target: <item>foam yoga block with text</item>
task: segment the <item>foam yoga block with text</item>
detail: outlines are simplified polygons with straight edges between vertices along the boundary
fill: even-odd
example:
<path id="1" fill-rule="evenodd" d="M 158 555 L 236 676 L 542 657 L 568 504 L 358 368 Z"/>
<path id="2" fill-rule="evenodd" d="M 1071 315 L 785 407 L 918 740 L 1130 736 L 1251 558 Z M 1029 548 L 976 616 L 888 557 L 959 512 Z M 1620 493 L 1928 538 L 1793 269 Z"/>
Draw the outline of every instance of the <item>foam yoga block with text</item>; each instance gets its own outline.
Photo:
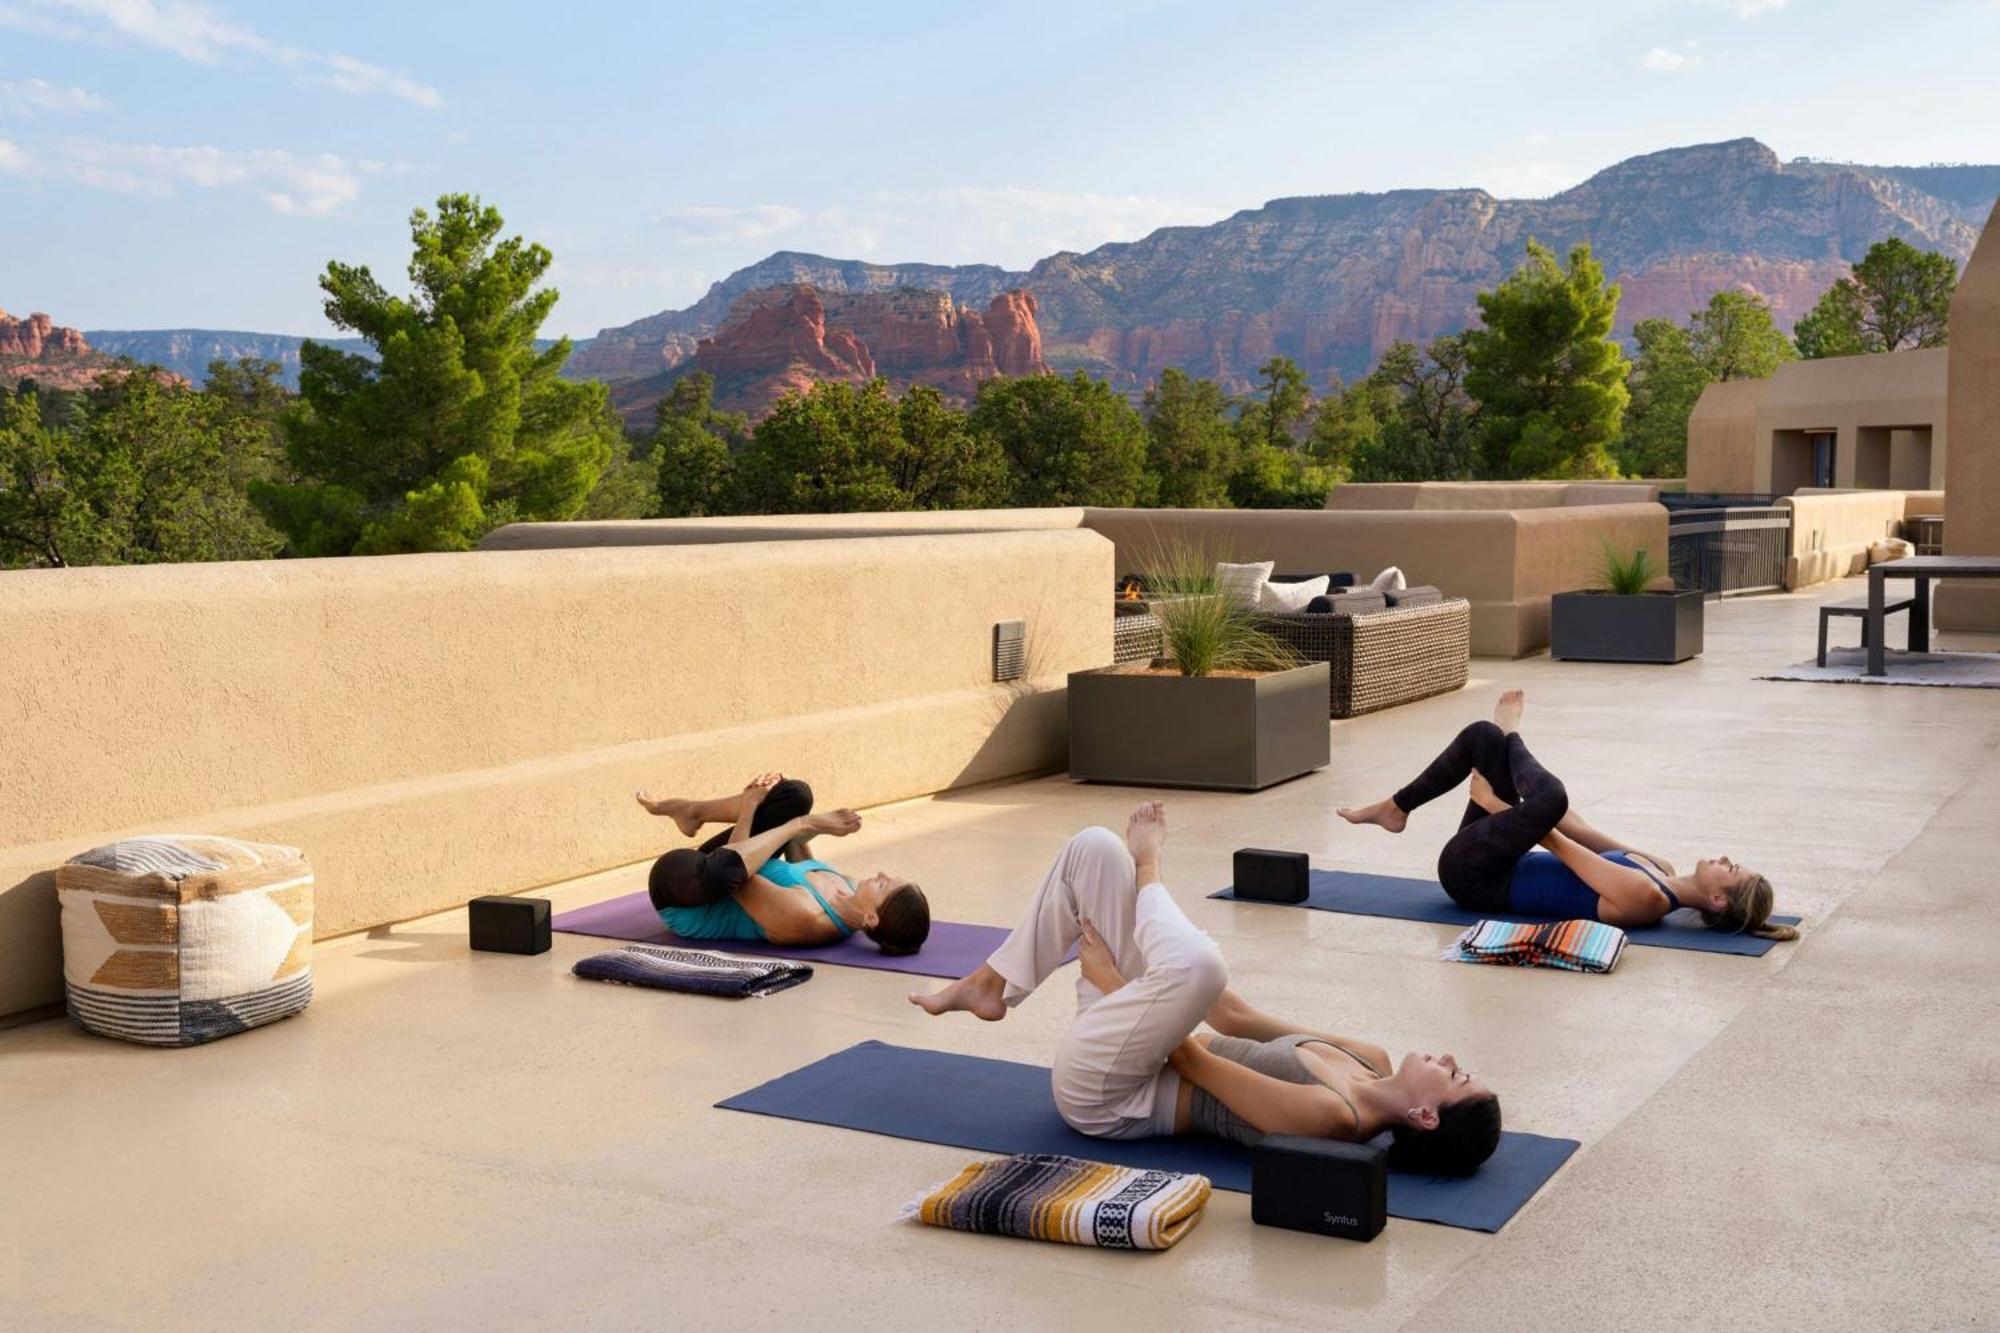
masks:
<path id="1" fill-rule="evenodd" d="M 1252 1219 L 1254 1223 L 1369 1242 L 1384 1229 L 1387 1217 L 1387 1179 L 1386 1152 L 1382 1147 L 1298 1136 L 1271 1135 L 1255 1147 L 1252 1154 Z"/>

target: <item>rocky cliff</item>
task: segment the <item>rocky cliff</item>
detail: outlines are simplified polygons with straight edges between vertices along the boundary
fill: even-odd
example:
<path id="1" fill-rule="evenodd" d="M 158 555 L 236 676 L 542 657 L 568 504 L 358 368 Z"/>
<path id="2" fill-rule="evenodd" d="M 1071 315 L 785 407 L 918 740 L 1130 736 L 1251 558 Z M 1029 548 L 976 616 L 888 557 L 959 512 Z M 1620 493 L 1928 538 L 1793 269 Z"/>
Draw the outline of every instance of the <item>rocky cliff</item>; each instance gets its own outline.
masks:
<path id="1" fill-rule="evenodd" d="M 75 390 L 89 388 L 95 376 L 114 364 L 113 358 L 93 349 L 79 329 L 56 325 L 48 314 L 37 312 L 18 320 L 0 308 L 0 385 L 10 387 L 29 378 L 46 387 Z"/>
<path id="2" fill-rule="evenodd" d="M 719 281 L 697 305 L 602 332 L 571 372 L 613 379 L 655 374 L 690 357 L 744 292 L 778 283 L 808 282 L 823 294 L 915 285 L 982 302 L 1011 287 L 1032 293 L 1048 362 L 1059 369 L 1085 367 L 1134 392 L 1169 365 L 1219 379 L 1234 391 L 1249 387 L 1258 363 L 1279 352 L 1297 359 L 1315 380 L 1363 374 L 1392 342 L 1456 331 L 1477 321 L 1475 298 L 1518 264 L 1530 236 L 1561 251 L 1586 240 L 1623 290 L 1618 332 L 1654 315 L 1680 319 L 1725 287 L 1761 294 L 1788 328 L 1872 243 L 1893 236 L 1964 259 L 2000 183 L 2000 167 L 1888 168 L 1813 162 L 1785 163 L 1760 142 L 1745 139 L 1660 152 L 1620 162 L 1568 191 L 1540 200 L 1502 200 L 1477 189 L 1436 189 L 1279 199 L 1208 226 L 1165 228 L 1135 242 L 1051 255 L 1021 274 L 986 266 L 878 266 L 783 252 Z"/>
<path id="3" fill-rule="evenodd" d="M 736 297 L 717 332 L 698 341 L 691 354 L 661 373 L 613 382 L 613 402 L 633 426 L 649 425 L 655 405 L 678 376 L 697 371 L 714 375 L 718 406 L 760 417 L 782 396 L 822 381 L 864 382 L 880 375 L 899 390 L 915 383 L 933 386 L 958 402 L 969 399 L 980 382 L 995 376 L 1046 372 L 1034 298 L 1022 290 L 995 293 L 983 312 L 958 303 L 948 292 L 902 287 L 881 291 L 825 291 L 804 283 L 748 291 Z"/>

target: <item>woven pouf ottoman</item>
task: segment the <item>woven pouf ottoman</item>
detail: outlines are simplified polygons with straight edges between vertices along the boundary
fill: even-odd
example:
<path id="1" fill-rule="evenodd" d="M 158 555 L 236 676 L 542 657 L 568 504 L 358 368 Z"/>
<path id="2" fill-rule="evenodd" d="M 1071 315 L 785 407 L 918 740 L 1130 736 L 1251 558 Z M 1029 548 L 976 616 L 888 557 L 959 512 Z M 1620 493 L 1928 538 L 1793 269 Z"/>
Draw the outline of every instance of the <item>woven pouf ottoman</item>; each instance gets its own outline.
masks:
<path id="1" fill-rule="evenodd" d="M 176 834 L 132 838 L 82 853 L 58 868 L 66 1002 L 71 1016 L 86 1031 L 145 1044 L 182 1047 L 212 1040 L 296 1014 L 311 1001 L 313 873 L 298 849 L 218 837 Z"/>

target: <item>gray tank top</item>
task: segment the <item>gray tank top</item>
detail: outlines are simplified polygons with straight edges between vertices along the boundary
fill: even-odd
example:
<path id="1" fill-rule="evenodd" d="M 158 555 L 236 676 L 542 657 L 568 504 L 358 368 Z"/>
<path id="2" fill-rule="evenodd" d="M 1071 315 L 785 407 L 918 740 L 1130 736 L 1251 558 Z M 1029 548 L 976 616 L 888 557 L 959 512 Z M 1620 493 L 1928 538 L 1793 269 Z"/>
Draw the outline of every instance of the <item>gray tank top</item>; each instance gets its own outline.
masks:
<path id="1" fill-rule="evenodd" d="M 1212 1037 L 1208 1047 L 1209 1052 L 1262 1074 L 1296 1084 L 1326 1087 L 1305 1065 L 1298 1049 L 1305 1044 L 1325 1045 L 1348 1055 L 1373 1073 L 1382 1073 L 1340 1045 L 1307 1034 L 1291 1034 L 1265 1042 L 1225 1036 Z M 1190 1103 L 1190 1120 L 1194 1130 L 1253 1147 L 1266 1137 L 1202 1087 L 1195 1086 Z M 1336 1090 L 1328 1088 L 1345 1101 L 1345 1097 Z"/>

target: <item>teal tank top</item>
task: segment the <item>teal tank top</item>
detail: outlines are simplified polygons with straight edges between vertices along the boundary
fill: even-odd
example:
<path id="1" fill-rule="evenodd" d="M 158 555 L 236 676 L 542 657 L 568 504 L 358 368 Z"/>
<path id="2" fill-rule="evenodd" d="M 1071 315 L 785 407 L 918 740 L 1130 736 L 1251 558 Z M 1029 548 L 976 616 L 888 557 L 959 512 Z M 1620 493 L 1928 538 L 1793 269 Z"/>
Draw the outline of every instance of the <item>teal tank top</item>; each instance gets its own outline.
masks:
<path id="1" fill-rule="evenodd" d="M 698 908 L 672 906 L 660 909 L 659 916 L 674 934 L 689 940 L 764 940 L 769 938 L 733 895 Z M 803 890 L 811 895 L 844 939 L 853 933 L 834 911 L 815 887 L 806 872 L 816 870 L 839 874 L 834 868 L 815 858 L 793 863 L 773 858 L 755 873 L 779 887 Z"/>

